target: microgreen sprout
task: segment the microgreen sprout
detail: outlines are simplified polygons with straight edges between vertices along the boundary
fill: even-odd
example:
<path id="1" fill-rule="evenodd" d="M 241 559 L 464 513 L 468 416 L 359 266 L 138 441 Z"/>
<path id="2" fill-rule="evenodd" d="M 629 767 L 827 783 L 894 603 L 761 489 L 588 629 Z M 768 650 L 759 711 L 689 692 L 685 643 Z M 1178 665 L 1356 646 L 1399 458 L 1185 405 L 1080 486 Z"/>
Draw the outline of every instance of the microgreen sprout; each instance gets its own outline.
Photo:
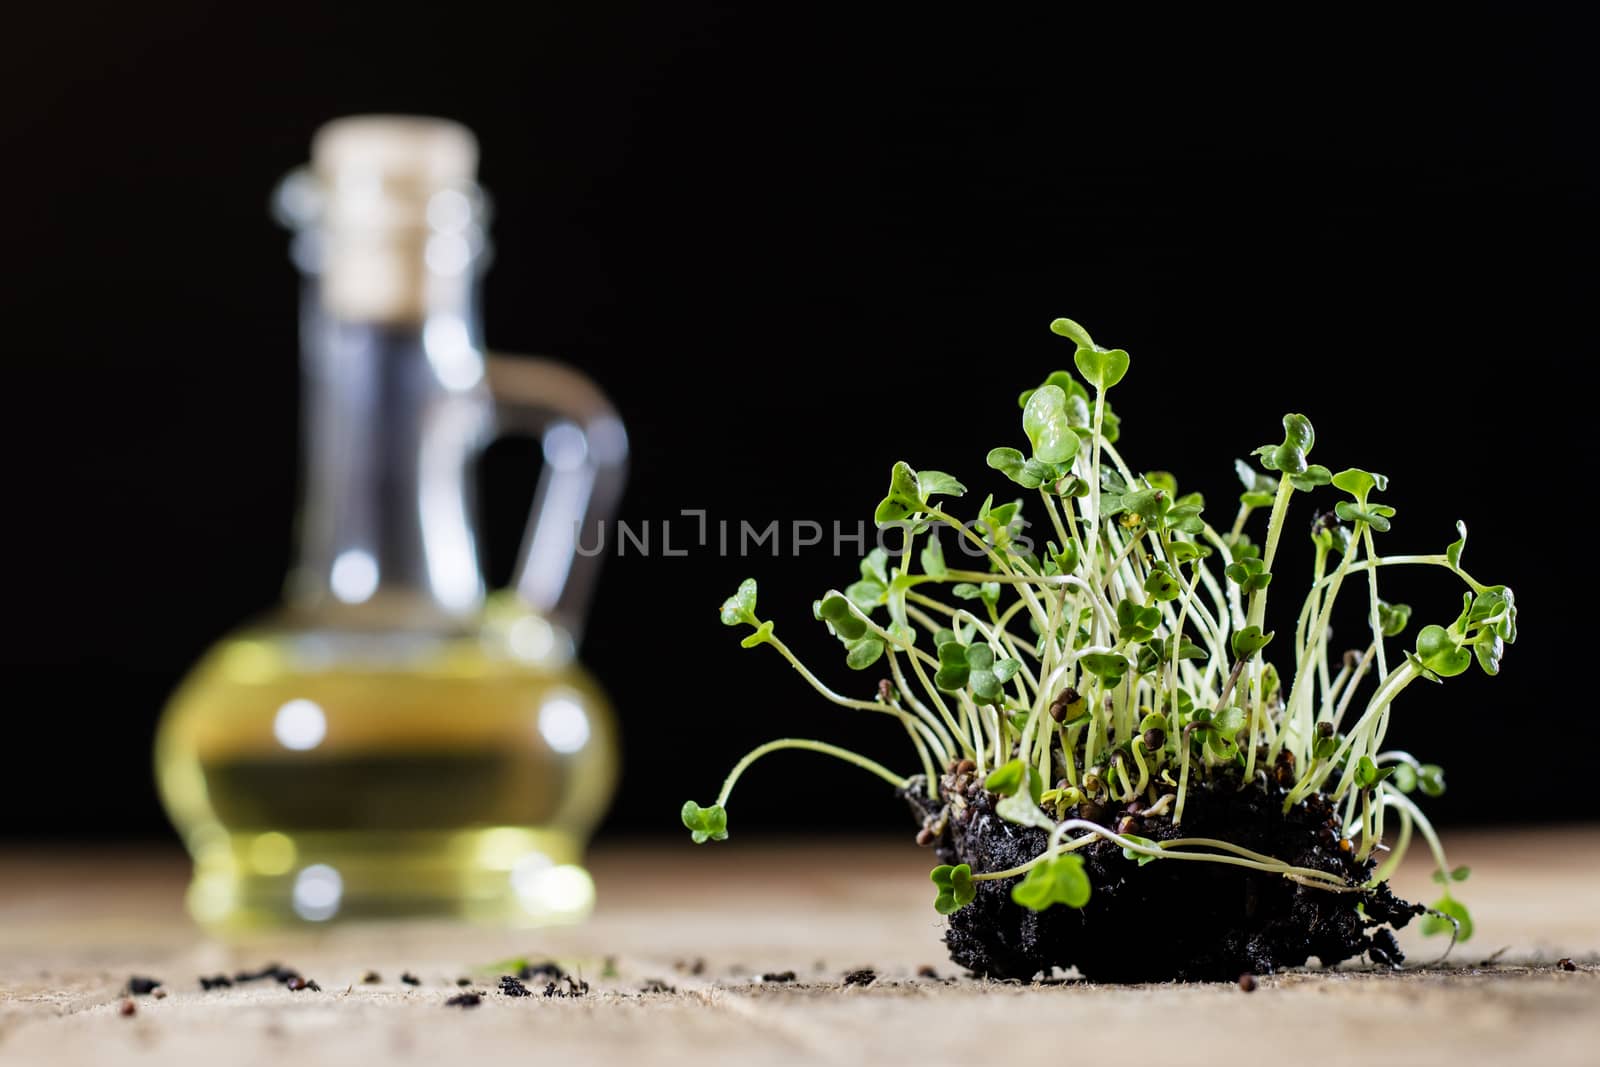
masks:
<path id="1" fill-rule="evenodd" d="M 975 898 L 976 891 L 969 864 L 937 866 L 930 874 L 930 878 L 937 888 L 935 910 L 942 915 L 950 914 L 968 904 Z"/>
<path id="2" fill-rule="evenodd" d="M 823 590 L 811 612 L 842 644 L 847 668 L 883 672 L 872 699 L 842 696 L 803 665 L 757 613 L 757 584 L 747 579 L 721 607 L 722 623 L 745 629 L 744 647 L 771 646 L 825 699 L 848 709 L 890 716 L 906 730 L 923 773 L 902 776 L 848 749 L 815 740 L 783 739 L 758 747 L 737 764 L 712 806 L 684 805 L 681 819 L 698 844 L 727 838 L 726 804 L 736 781 L 753 762 L 774 750 L 799 749 L 841 759 L 927 800 L 929 839 L 937 839 L 970 789 L 989 795 L 999 818 L 1042 833 L 1043 847 L 1031 859 L 1000 871 L 946 863 L 932 870 L 937 912 L 950 915 L 972 903 L 984 882 L 1010 882 L 1010 899 L 1030 910 L 1085 907 L 1094 891 L 1080 850 L 1095 844 L 1119 850 L 1134 872 L 1153 863 L 1188 861 L 1243 867 L 1332 893 L 1361 893 L 1387 879 L 1417 831 L 1425 838 L 1446 891 L 1430 910 L 1423 932 L 1471 936 L 1471 916 L 1448 889 L 1468 873 L 1451 865 L 1413 795 L 1438 796 L 1445 786 L 1440 767 L 1383 747 L 1395 701 L 1415 682 L 1448 680 L 1476 666 L 1494 676 L 1518 627 L 1513 591 L 1478 580 L 1463 567 L 1466 527 L 1439 553 L 1381 554 L 1378 537 L 1392 535 L 1398 510 L 1382 499 L 1388 478 L 1356 466 L 1335 471 L 1310 459 L 1319 444 L 1310 418 L 1295 412 L 1281 417 L 1282 436 L 1234 463 L 1243 489 L 1231 521 L 1213 526 L 1200 493 L 1181 492 L 1172 473 L 1135 468 L 1120 450 L 1121 424 L 1107 397 L 1129 372 L 1128 352 L 1100 347 L 1078 323 L 1058 318 L 1050 329 L 1073 344 L 1073 373 L 1059 370 L 1020 396 L 1020 441 L 989 449 L 986 466 L 1012 485 L 961 516 L 955 510 L 967 487 L 950 474 L 897 462 L 873 518 L 901 532 L 898 551 L 872 550 L 846 588 Z M 1186 803 L 1198 788 L 1267 790 L 1285 813 L 1313 801 L 1337 821 L 1336 847 L 1364 865 L 1388 851 L 1366 884 L 1213 836 L 1182 836 Z M 1311 524 L 1312 571 L 1291 632 L 1266 629 L 1268 601 L 1289 583 L 1275 572 L 1292 505 L 1298 494 L 1330 496 Z M 1454 615 L 1382 600 L 1380 572 L 1394 566 L 1435 566 L 1465 586 Z M 1331 647 L 1334 606 L 1350 587 L 1364 587 L 1366 620 L 1356 649 Z M 1105 812 L 1126 810 L 1163 825 L 1160 839 L 1131 832 Z M 1399 821 L 1391 844 L 1384 845 L 1386 815 Z M 1252 519 L 1267 514 L 1257 542 Z"/>

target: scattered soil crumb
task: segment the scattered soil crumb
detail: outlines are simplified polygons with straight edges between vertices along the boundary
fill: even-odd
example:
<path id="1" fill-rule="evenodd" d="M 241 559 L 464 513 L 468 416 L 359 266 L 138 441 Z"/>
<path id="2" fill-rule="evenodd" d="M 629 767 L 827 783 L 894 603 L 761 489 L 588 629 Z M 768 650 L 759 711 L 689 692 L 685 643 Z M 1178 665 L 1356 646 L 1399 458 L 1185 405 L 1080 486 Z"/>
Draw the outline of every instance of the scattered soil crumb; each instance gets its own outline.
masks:
<path id="1" fill-rule="evenodd" d="M 1241 991 L 1246 992 L 1254 992 L 1257 988 L 1258 984 L 1255 974 L 1248 972 L 1241 974 L 1238 980 L 1238 986 Z"/>
<path id="2" fill-rule="evenodd" d="M 532 995 L 532 991 L 521 981 L 513 975 L 505 975 L 500 978 L 499 983 L 500 992 L 504 995 L 512 997 L 526 997 Z"/>
<path id="3" fill-rule="evenodd" d="M 162 985 L 161 979 L 135 975 L 129 978 L 126 987 L 128 993 L 134 995 L 148 995 Z"/>
<path id="4" fill-rule="evenodd" d="M 226 975 L 221 973 L 211 976 L 200 976 L 198 980 L 202 991 L 211 991 L 216 989 L 231 988 L 235 983 Z"/>
<path id="5" fill-rule="evenodd" d="M 458 977 L 455 984 L 459 987 L 464 988 L 471 985 L 471 979 L 467 977 Z"/>
<path id="6" fill-rule="evenodd" d="M 758 976 L 758 980 L 765 982 L 780 983 L 788 983 L 796 981 L 796 972 L 792 970 L 787 970 L 780 972 L 772 972 L 764 973 Z"/>
<path id="7" fill-rule="evenodd" d="M 234 983 L 243 983 L 269 979 L 285 985 L 293 979 L 301 977 L 298 971 L 275 962 L 270 963 L 255 971 L 241 971 L 236 973 L 233 978 Z"/>
<path id="8" fill-rule="evenodd" d="M 369 969 L 361 978 L 362 984 L 378 984 L 382 982 L 381 975 L 377 972 Z"/>
<path id="9" fill-rule="evenodd" d="M 1561 958 L 1556 965 L 1563 971 L 1573 972 L 1579 969 L 1572 959 L 1568 958 Z"/>
<path id="10" fill-rule="evenodd" d="M 574 980 L 570 975 L 564 977 L 565 989 L 560 988 L 555 982 L 551 982 L 546 985 L 543 994 L 546 998 L 576 998 L 588 995 L 590 988 L 588 981 Z"/>
<path id="11" fill-rule="evenodd" d="M 297 992 L 304 991 L 320 992 L 321 988 L 319 984 L 313 980 L 309 980 L 299 976 L 297 976 L 284 983 L 289 990 Z"/>
<path id="12" fill-rule="evenodd" d="M 940 976 L 935 968 L 930 965 L 922 965 L 917 972 L 918 977 L 933 980 L 938 980 Z"/>
<path id="13" fill-rule="evenodd" d="M 421 980 L 416 976 L 409 972 L 403 972 L 400 977 L 400 981 L 405 984 L 411 986 L 421 986 Z"/>
<path id="14" fill-rule="evenodd" d="M 555 961 L 547 961 L 537 964 L 525 964 L 518 970 L 516 977 L 522 980 L 544 979 L 558 982 L 567 978 L 567 974 Z"/>
<path id="15" fill-rule="evenodd" d="M 652 978 L 646 980 L 641 986 L 640 991 L 644 994 L 668 994 L 677 992 L 675 988 L 659 978 Z"/>
<path id="16" fill-rule="evenodd" d="M 861 968 L 846 973 L 843 978 L 843 985 L 848 986 L 866 986 L 875 982 L 878 977 L 874 969 L 870 968 Z"/>
<path id="17" fill-rule="evenodd" d="M 158 1000 L 165 999 L 167 995 L 167 989 L 163 986 L 158 986 L 151 992 L 153 997 Z"/>
<path id="18" fill-rule="evenodd" d="M 134 1001 L 130 998 L 126 998 L 122 1000 L 119 1009 L 119 1015 L 126 1017 L 131 1017 L 137 1013 L 137 1007 Z"/>
<path id="19" fill-rule="evenodd" d="M 478 1007 L 483 999 L 479 993 L 469 991 L 453 995 L 445 1001 L 445 1005 L 466 1008 Z"/>

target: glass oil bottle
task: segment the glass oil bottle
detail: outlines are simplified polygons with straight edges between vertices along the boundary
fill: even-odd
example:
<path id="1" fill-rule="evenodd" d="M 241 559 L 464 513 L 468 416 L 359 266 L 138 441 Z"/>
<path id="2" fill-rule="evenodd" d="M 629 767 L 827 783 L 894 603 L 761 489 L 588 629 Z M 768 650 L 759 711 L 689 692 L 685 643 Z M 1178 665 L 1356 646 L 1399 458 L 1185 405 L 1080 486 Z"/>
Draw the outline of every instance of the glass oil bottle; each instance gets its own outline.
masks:
<path id="1" fill-rule="evenodd" d="M 188 908 L 200 923 L 220 931 L 358 918 L 443 916 L 517 925 L 573 921 L 587 914 L 594 898 L 582 851 L 612 794 L 617 758 L 616 727 L 604 696 L 574 657 L 596 560 L 581 551 L 620 494 L 627 448 L 626 433 L 602 394 L 582 374 L 553 362 L 485 354 L 477 295 L 487 254 L 485 198 L 475 183 L 477 145 L 468 130 L 444 120 L 357 116 L 319 130 L 309 166 L 289 176 L 277 191 L 277 213 L 293 230 L 293 258 L 303 274 L 302 331 L 304 477 L 298 551 L 281 607 L 216 645 L 180 684 L 158 727 L 156 766 L 161 796 L 195 861 Z M 514 586 L 487 593 L 477 558 L 471 487 L 475 462 L 485 443 L 504 432 L 541 438 L 545 461 Z"/>

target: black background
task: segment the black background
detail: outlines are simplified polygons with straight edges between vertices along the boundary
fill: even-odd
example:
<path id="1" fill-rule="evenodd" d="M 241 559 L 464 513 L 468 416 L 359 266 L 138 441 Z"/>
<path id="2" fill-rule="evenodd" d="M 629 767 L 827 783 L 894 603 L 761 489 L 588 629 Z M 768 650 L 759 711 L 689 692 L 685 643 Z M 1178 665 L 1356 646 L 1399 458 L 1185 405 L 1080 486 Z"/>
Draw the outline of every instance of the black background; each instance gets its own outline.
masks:
<path id="1" fill-rule="evenodd" d="M 295 281 L 265 203 L 273 179 L 303 160 L 314 126 L 338 114 L 375 110 L 447 114 L 475 128 L 499 218 L 487 296 L 490 339 L 497 347 L 559 353 L 610 391 L 631 428 L 636 464 L 623 518 L 654 525 L 689 507 L 735 523 L 868 518 L 897 457 L 1003 492 L 983 453 L 1021 439 L 1014 396 L 1072 355 L 1045 325 L 1068 314 L 1134 358 L 1117 400 L 1133 465 L 1173 469 L 1208 496 L 1214 523 L 1232 516 L 1232 458 L 1276 437 L 1282 411 L 1304 410 L 1318 425 L 1317 461 L 1390 473 L 1394 551 L 1437 551 L 1470 520 L 1469 569 L 1518 589 L 1523 633 L 1498 680 L 1473 674 L 1404 698 L 1390 738 L 1448 766 L 1451 792 L 1432 806 L 1444 821 L 1592 817 L 1598 810 L 1568 761 L 1595 732 L 1574 605 L 1586 535 L 1571 512 L 1588 459 L 1585 311 L 1595 290 L 1593 86 L 1575 27 L 1507 13 L 1408 24 L 1350 16 L 1300 23 L 1135 12 L 1120 26 L 1087 17 L 828 15 L 807 7 L 526 5 L 515 20 L 464 7 L 264 6 L 57 4 L 11 23 L 1 86 L 3 227 L 5 721 L 0 764 L 10 798 L 0 836 L 163 836 L 146 755 L 161 702 L 187 666 L 228 628 L 273 603 L 288 559 L 296 473 Z M 682 799 L 712 797 L 728 763 L 754 743 L 784 733 L 847 740 L 910 771 L 913 759 L 893 722 L 855 719 L 820 702 L 768 651 L 742 652 L 714 609 L 747 573 L 761 577 L 763 614 L 836 685 L 868 689 L 809 615 L 810 598 L 856 569 L 818 549 L 793 557 L 778 559 L 620 557 L 608 564 L 584 656 L 613 692 L 628 735 L 628 770 L 613 829 L 673 832 Z M 737 796 L 737 829 L 903 827 L 903 813 L 869 780 L 802 755 L 775 757 Z M 1444 575 L 1385 574 L 1385 589 L 1433 622 L 1453 618 L 1458 592 Z M 488 539 L 503 572 L 528 488 L 501 457 Z M 827 798 L 835 780 L 863 789 L 847 811 Z"/>

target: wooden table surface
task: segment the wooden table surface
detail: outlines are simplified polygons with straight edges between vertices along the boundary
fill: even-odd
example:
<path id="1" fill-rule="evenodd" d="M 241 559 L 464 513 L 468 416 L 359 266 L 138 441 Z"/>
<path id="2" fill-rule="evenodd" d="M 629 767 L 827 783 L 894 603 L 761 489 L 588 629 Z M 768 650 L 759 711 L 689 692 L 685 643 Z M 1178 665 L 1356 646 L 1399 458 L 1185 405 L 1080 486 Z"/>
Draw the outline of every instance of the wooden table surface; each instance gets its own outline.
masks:
<path id="1" fill-rule="evenodd" d="M 389 1062 L 454 1063 L 482 1057 L 509 1062 L 757 1064 L 788 1061 L 856 1064 L 1209 1063 L 1275 1062 L 1449 1064 L 1524 1062 L 1539 1065 L 1600 1062 L 1600 829 L 1450 835 L 1451 860 L 1474 868 L 1465 888 L 1479 932 L 1442 967 L 1419 966 L 1397 976 L 1360 967 L 1273 975 L 1248 994 L 1233 985 L 1113 987 L 1081 982 L 1006 984 L 959 978 L 943 954 L 924 852 L 903 841 L 790 842 L 741 838 L 711 849 L 661 843 L 602 847 L 592 860 L 602 902 L 592 922 L 575 928 L 510 933 L 435 924 L 356 925 L 224 945 L 189 925 L 179 902 L 187 870 L 181 855 L 155 851 L 14 852 L 0 856 L 0 1064 L 349 1064 L 371 1056 Z M 554 959 L 582 972 L 594 991 L 576 999 L 502 997 L 485 965 L 517 955 Z M 196 977 L 281 961 L 320 983 L 322 992 L 292 992 L 272 982 L 202 993 Z M 162 978 L 169 995 L 137 998 L 136 1015 L 120 1015 L 121 988 L 132 973 Z M 1395 879 L 1402 895 L 1432 899 L 1425 869 L 1417 862 Z M 461 975 L 487 994 L 475 1010 L 445 1007 Z M 1433 959 L 1439 946 L 1406 930 L 1401 940 L 1415 964 Z M 842 984 L 844 972 L 868 966 L 880 976 L 868 986 Z M 794 983 L 762 982 L 758 974 L 791 970 Z M 368 969 L 381 973 L 381 985 L 360 984 Z M 416 988 L 397 981 L 404 970 L 422 979 Z M 674 991 L 645 992 L 655 979 Z M 941 978 L 918 977 L 931 964 Z"/>

